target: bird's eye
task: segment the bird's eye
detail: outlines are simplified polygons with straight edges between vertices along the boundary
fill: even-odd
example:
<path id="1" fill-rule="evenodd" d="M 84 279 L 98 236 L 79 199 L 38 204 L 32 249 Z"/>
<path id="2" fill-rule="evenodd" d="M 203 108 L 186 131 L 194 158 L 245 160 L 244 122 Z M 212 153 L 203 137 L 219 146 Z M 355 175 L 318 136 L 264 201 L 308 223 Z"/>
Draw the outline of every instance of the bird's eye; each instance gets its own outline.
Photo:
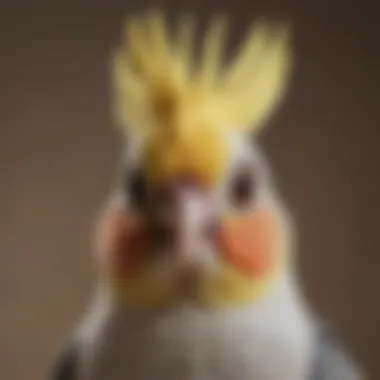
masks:
<path id="1" fill-rule="evenodd" d="M 130 201 L 131 206 L 136 209 L 140 211 L 146 207 L 148 195 L 147 186 L 146 181 L 144 176 L 141 172 L 137 170 L 133 170 L 127 177 L 127 190 Z"/>
<path id="2" fill-rule="evenodd" d="M 228 192 L 229 200 L 234 208 L 240 210 L 244 210 L 250 207 L 254 201 L 256 197 L 257 193 L 257 179 L 256 172 L 250 167 L 243 167 L 245 168 L 240 168 L 232 175 L 229 186 Z"/>

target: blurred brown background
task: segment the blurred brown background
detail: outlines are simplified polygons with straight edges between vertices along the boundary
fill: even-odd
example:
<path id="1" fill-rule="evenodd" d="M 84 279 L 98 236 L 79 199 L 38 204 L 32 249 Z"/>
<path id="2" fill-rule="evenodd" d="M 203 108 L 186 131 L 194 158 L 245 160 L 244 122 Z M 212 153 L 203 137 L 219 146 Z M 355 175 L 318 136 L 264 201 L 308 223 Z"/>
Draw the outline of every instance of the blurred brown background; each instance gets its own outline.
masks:
<path id="1" fill-rule="evenodd" d="M 120 141 L 109 116 L 108 75 L 108 59 L 111 46 L 118 40 L 126 11 L 148 6 L 147 0 L 133 1 L 9 1 L 1 0 L 0 12 L 0 256 L 0 380 L 42 380 L 46 370 L 61 343 L 85 308 L 93 280 L 89 244 L 89 233 L 96 210 L 111 188 L 114 181 L 120 153 Z M 271 127 L 261 140 L 276 172 L 282 191 L 298 222 L 301 236 L 301 266 L 310 296 L 320 310 L 331 314 L 359 359 L 370 371 L 373 380 L 380 379 L 379 334 L 380 311 L 377 290 L 380 285 L 379 266 L 379 143 L 380 29 L 375 1 L 280 0 L 182 1 L 188 9 L 196 9 L 202 16 L 218 10 L 228 11 L 234 21 L 234 38 L 238 37 L 250 20 L 263 13 L 291 17 L 295 25 L 295 46 L 297 69 L 288 99 L 271 123 Z M 182 9 L 179 1 L 166 1 L 167 7 L 174 10 Z"/>

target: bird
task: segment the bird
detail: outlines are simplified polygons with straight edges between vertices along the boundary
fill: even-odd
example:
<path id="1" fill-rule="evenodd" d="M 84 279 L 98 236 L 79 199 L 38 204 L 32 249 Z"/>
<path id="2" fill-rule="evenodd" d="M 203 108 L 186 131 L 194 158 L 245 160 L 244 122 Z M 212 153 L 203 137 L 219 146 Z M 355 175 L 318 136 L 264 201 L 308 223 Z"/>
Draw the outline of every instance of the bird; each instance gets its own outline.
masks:
<path id="1" fill-rule="evenodd" d="M 114 190 L 100 209 L 95 225 L 92 246 L 97 278 L 91 301 L 49 370 L 49 380 L 365 380 L 365 373 L 326 318 L 315 311 L 304 294 L 303 285 L 297 270 L 296 224 L 281 195 L 272 171 L 258 140 L 270 117 L 282 103 L 289 85 L 294 61 L 291 43 L 292 29 L 288 23 L 257 19 L 248 30 L 246 38 L 229 60 L 226 56 L 228 19 L 222 15 L 213 16 L 204 32 L 200 52 L 195 49 L 197 21 L 193 15 L 183 14 L 172 31 L 164 11 L 155 9 L 127 17 L 120 45 L 113 54 L 111 79 L 115 119 L 125 144 L 122 156 L 121 172 Z"/>

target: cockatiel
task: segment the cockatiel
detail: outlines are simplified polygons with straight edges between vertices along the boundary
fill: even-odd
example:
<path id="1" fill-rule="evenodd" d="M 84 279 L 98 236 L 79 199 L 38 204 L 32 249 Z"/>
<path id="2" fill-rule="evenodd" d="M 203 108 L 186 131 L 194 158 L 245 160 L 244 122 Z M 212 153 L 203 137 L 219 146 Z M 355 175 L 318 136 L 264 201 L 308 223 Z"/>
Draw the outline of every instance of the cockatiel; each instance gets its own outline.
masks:
<path id="1" fill-rule="evenodd" d="M 294 268 L 294 236 L 291 219 L 276 191 L 268 166 L 254 138 L 282 97 L 291 67 L 288 27 L 260 21 L 254 24 L 241 50 L 229 65 L 222 65 L 226 20 L 217 16 L 210 24 L 199 60 L 192 52 L 195 22 L 190 16 L 181 21 L 173 39 L 169 35 L 164 16 L 159 12 L 128 19 L 125 40 L 116 54 L 114 72 L 116 114 L 128 143 L 123 164 L 125 179 L 100 214 L 95 236 L 95 255 L 99 270 L 99 281 L 91 307 L 54 367 L 53 380 L 363 380 L 360 369 L 344 352 L 328 329 L 318 320 L 303 299 Z"/>

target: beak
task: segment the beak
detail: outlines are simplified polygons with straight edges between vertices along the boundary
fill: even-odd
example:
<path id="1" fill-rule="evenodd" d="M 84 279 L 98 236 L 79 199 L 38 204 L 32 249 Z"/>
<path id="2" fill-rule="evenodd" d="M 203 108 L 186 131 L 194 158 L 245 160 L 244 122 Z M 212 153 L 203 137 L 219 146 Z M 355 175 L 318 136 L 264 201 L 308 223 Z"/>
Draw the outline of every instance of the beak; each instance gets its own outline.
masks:
<path id="1" fill-rule="evenodd" d="M 216 224 L 216 210 L 215 203 L 207 190 L 190 181 L 180 181 L 171 184 L 158 191 L 153 203 L 152 213 L 153 228 L 157 241 L 175 255 L 179 263 L 192 266 L 194 264 L 204 259 L 205 247 L 212 243 L 212 233 Z"/>

